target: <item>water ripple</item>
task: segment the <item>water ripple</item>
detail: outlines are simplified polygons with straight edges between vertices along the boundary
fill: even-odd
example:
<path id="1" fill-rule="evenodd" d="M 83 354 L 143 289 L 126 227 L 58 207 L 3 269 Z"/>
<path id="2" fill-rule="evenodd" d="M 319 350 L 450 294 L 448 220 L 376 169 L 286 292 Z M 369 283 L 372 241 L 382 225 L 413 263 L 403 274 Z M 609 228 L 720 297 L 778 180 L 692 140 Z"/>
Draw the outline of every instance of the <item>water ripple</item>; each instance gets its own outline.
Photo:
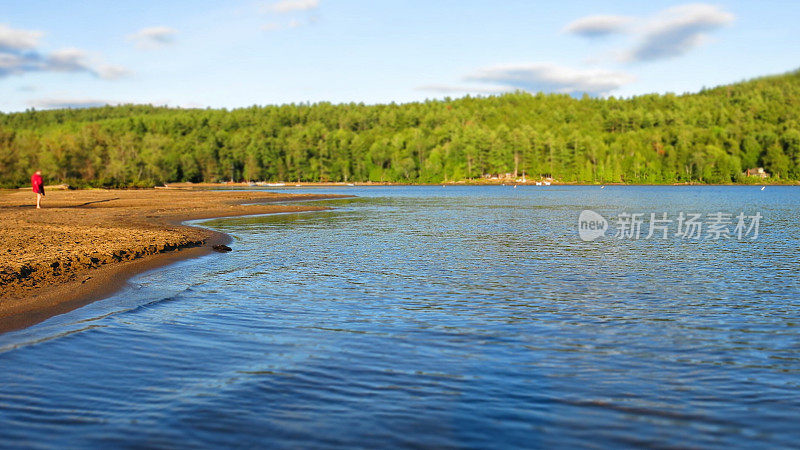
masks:
<path id="1" fill-rule="evenodd" d="M 214 220 L 207 225 L 235 236 L 234 252 L 182 263 L 137 277 L 128 291 L 26 330 L 0 336 L 0 447 L 310 447 L 314 448 L 435 447 L 793 447 L 800 438 L 799 349 L 800 266 L 798 262 L 800 190 L 777 187 L 763 192 L 747 187 L 613 187 L 497 188 L 348 188 L 360 198 L 333 202 L 334 211 Z M 577 238 L 576 219 L 583 208 L 609 215 L 620 212 L 761 211 L 765 218 L 763 234 L 756 242 L 659 240 L 582 242 Z"/>

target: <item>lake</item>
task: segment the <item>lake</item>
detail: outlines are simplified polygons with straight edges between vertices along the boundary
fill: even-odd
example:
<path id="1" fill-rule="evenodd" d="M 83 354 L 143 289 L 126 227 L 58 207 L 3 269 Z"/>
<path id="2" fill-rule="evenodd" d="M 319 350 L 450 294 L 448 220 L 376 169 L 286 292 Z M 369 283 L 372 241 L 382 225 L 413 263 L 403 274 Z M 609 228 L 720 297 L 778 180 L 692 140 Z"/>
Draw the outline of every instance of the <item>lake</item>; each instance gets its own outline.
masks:
<path id="1" fill-rule="evenodd" d="M 274 447 L 309 448 L 441 447 L 474 448 L 655 446 L 660 447 L 795 447 L 800 439 L 800 187 L 635 186 L 519 186 L 420 186 L 286 189 L 290 192 L 353 194 L 355 198 L 319 202 L 330 211 L 214 220 L 203 225 L 233 235 L 232 252 L 189 260 L 139 275 L 117 295 L 20 331 L 0 335 L 0 447 Z M 577 218 L 588 209 L 608 222 L 604 236 L 585 241 Z M 697 236 L 677 236 L 692 216 L 703 226 Z M 652 212 L 661 222 L 648 239 Z"/>

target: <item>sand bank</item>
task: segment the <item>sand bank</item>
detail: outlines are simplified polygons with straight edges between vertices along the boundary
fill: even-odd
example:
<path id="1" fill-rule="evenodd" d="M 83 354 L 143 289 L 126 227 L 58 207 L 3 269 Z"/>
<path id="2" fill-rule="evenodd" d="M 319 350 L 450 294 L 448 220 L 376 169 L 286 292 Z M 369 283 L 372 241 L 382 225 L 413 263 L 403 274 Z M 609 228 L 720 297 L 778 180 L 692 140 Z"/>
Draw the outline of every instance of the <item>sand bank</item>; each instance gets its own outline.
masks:
<path id="1" fill-rule="evenodd" d="M 0 332 L 22 328 L 108 296 L 120 288 L 131 275 L 177 260 L 209 253 L 213 245 L 229 243 L 229 236 L 204 229 L 180 225 L 184 220 L 324 209 L 310 204 L 274 204 L 242 205 L 246 203 L 320 199 L 335 196 L 284 194 L 253 191 L 233 192 L 181 189 L 155 189 L 151 190 L 114 190 L 48 191 L 41 210 L 34 209 L 35 199 L 30 191 L 0 191 Z"/>

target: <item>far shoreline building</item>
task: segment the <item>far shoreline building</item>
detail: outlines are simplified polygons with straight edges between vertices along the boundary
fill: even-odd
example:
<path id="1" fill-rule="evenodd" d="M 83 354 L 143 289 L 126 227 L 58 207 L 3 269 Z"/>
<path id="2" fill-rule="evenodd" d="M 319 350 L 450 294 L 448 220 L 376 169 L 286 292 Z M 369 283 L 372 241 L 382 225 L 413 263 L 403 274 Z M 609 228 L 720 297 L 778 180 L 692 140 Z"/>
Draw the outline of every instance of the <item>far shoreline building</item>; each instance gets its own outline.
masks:
<path id="1" fill-rule="evenodd" d="M 771 175 L 765 171 L 762 167 L 757 167 L 759 168 L 754 168 L 748 169 L 744 172 L 744 176 L 751 177 L 756 177 L 764 179 L 765 178 L 767 178 Z"/>

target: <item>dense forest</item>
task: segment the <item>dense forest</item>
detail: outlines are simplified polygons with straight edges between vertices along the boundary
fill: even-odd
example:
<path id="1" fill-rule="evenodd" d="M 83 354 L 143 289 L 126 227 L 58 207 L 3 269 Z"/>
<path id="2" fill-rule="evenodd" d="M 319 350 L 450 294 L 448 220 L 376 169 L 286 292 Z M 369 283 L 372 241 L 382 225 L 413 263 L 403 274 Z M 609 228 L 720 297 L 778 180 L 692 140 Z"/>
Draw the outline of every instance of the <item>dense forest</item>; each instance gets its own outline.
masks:
<path id="1" fill-rule="evenodd" d="M 528 178 L 551 177 L 564 182 L 603 183 L 747 182 L 743 170 L 763 166 L 774 180 L 800 180 L 800 71 L 685 94 L 645 95 L 627 99 L 517 93 L 495 96 L 403 104 L 374 105 L 317 103 L 243 108 L 234 110 L 180 109 L 137 105 L 0 114 L 0 187 L 26 186 L 32 171 L 40 167 L 49 183 L 66 183 L 79 186 L 147 186 L 176 181 L 377 181 L 432 183 L 478 178 L 485 174 L 526 172 Z"/>

